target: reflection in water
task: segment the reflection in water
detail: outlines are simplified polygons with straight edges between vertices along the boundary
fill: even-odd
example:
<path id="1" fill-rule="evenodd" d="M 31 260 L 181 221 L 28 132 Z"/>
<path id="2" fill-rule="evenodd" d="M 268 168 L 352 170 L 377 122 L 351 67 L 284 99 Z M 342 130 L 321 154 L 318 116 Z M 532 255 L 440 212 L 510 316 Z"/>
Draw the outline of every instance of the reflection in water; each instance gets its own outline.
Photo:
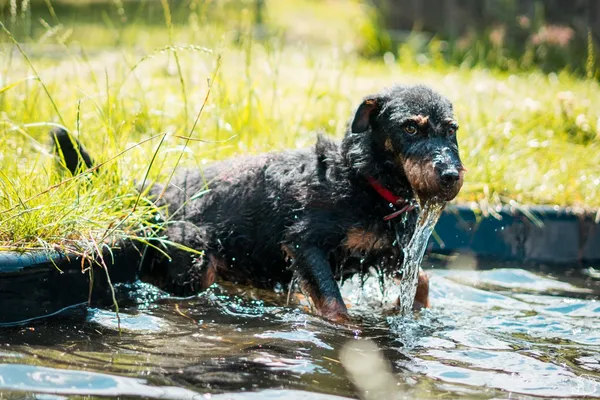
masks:
<path id="1" fill-rule="evenodd" d="M 90 395 L 109 396 L 136 395 L 156 398 L 173 399 L 192 399 L 197 394 L 184 388 L 151 386 L 145 384 L 143 380 L 84 371 L 58 369 L 27 365 L 11 364 L 0 365 L 0 387 L 10 389 L 26 391 L 34 391 L 44 393 L 79 394 L 85 393 Z"/>
<path id="2" fill-rule="evenodd" d="M 297 308 L 284 307 L 286 296 L 233 286 L 216 287 L 192 299 L 168 299 L 144 285 L 138 286 L 134 304 L 122 305 L 120 335 L 114 314 L 103 310 L 92 310 L 85 322 L 73 319 L 59 319 L 26 327 L 0 330 L 0 391 L 47 393 L 41 396 L 89 395 L 102 397 L 139 395 L 150 398 L 205 398 L 203 394 L 212 393 L 212 398 L 329 399 L 357 396 L 355 384 L 364 391 L 376 387 L 409 398 L 465 397 L 482 399 L 524 395 L 532 397 L 600 397 L 600 310 L 598 282 L 563 278 L 558 280 L 517 269 L 501 269 L 469 272 L 439 269 L 431 272 L 431 292 L 433 308 L 410 318 L 390 315 L 385 306 L 395 295 L 382 296 L 378 280 L 369 278 L 361 291 L 357 280 L 349 280 L 343 287 L 343 295 L 351 301 L 356 326 L 344 327 L 328 323 Z M 374 345 L 360 344 L 365 337 Z M 398 288 L 391 282 L 388 293 Z M 343 362 L 350 363 L 347 371 Z"/>

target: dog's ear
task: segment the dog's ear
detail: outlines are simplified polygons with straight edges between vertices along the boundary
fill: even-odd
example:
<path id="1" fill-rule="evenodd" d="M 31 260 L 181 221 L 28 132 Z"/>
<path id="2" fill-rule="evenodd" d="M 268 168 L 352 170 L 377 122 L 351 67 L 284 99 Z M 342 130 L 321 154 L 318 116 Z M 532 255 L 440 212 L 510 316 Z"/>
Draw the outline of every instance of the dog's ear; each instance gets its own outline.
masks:
<path id="1" fill-rule="evenodd" d="M 378 97 L 366 97 L 358 108 L 354 117 L 351 127 L 352 132 L 357 133 L 361 133 L 366 131 L 369 127 L 371 123 L 371 118 L 379 112 L 380 108 L 381 99 Z"/>

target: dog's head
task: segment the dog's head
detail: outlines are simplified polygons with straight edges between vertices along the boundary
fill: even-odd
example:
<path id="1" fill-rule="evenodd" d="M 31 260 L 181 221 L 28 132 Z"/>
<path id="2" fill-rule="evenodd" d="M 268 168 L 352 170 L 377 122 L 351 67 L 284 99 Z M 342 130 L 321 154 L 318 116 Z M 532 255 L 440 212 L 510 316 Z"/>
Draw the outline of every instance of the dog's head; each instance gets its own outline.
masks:
<path id="1" fill-rule="evenodd" d="M 391 165 L 393 173 L 406 178 L 416 195 L 423 201 L 434 198 L 444 201 L 452 200 L 462 187 L 464 168 L 460 159 L 456 135 L 459 126 L 454 118 L 452 105 L 450 101 L 436 92 L 424 86 L 397 86 L 372 96 L 365 98 L 357 110 L 351 125 L 352 134 L 369 135 L 373 160 Z"/>

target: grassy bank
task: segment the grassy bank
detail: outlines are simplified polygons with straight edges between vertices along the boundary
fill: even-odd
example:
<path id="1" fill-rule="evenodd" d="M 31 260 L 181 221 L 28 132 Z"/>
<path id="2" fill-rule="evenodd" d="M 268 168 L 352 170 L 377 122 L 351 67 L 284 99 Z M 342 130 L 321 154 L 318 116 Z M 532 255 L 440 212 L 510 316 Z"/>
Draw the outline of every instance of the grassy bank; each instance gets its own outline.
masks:
<path id="1" fill-rule="evenodd" d="M 166 180 L 175 170 L 185 167 L 199 168 L 213 160 L 241 154 L 312 145 L 317 130 L 340 137 L 348 118 L 363 96 L 395 82 L 430 84 L 453 100 L 460 125 L 459 138 L 462 156 L 468 169 L 465 185 L 457 201 L 477 204 L 484 208 L 504 203 L 560 205 L 592 210 L 600 207 L 600 88 L 596 82 L 577 79 L 566 73 L 547 75 L 538 72 L 511 75 L 484 69 L 466 70 L 446 65 L 439 59 L 415 54 L 407 44 L 399 50 L 399 59 L 365 60 L 358 56 L 361 40 L 350 27 L 364 23 L 361 5 L 355 2 L 298 0 L 290 2 L 269 2 L 265 27 L 254 29 L 251 3 L 246 12 L 228 8 L 188 12 L 185 25 L 177 21 L 174 9 L 172 23 L 144 23 L 143 19 L 110 8 L 101 21 L 63 22 L 59 14 L 40 20 L 31 15 L 21 17 L 37 27 L 24 36 L 17 35 L 17 22 L 12 23 L 11 34 L 0 33 L 0 239 L 1 248 L 47 248 L 57 244 L 71 248 L 82 239 L 100 242 L 111 234 L 134 235 L 145 227 L 153 207 L 134 190 L 134 180 Z M 99 162 L 105 162 L 97 176 L 85 175 L 72 179 L 57 172 L 48 150 L 48 132 L 52 124 L 60 124 L 75 132 Z M 131 3 L 121 3 L 126 11 Z"/>

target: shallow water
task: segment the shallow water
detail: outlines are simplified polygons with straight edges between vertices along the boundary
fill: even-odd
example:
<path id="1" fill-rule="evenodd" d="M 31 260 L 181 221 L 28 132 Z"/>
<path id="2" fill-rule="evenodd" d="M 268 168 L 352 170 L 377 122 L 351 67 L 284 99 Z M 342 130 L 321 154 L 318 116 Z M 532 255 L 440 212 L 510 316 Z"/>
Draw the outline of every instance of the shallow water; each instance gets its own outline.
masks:
<path id="1" fill-rule="evenodd" d="M 0 330 L 0 387 L 4 398 L 62 399 L 67 398 L 133 397 L 183 399 L 201 398 L 224 399 L 333 399 L 337 396 L 356 398 L 361 390 L 372 390 L 364 398 L 555 398 L 600 397 L 600 301 L 600 282 L 573 271 L 559 280 L 520 269 L 497 269 L 471 271 L 436 268 L 430 271 L 433 308 L 409 319 L 381 314 L 388 296 L 383 297 L 376 279 L 368 280 L 362 292 L 353 280 L 343 286 L 344 296 L 351 301 L 356 326 L 347 328 L 329 324 L 304 312 L 301 308 L 283 307 L 286 295 L 232 287 L 217 287 L 192 299 L 160 299 L 160 294 L 141 284 L 136 286 L 138 303 L 122 307 L 120 335 L 113 312 L 92 309 L 85 321 L 73 316 L 27 327 Z"/>

